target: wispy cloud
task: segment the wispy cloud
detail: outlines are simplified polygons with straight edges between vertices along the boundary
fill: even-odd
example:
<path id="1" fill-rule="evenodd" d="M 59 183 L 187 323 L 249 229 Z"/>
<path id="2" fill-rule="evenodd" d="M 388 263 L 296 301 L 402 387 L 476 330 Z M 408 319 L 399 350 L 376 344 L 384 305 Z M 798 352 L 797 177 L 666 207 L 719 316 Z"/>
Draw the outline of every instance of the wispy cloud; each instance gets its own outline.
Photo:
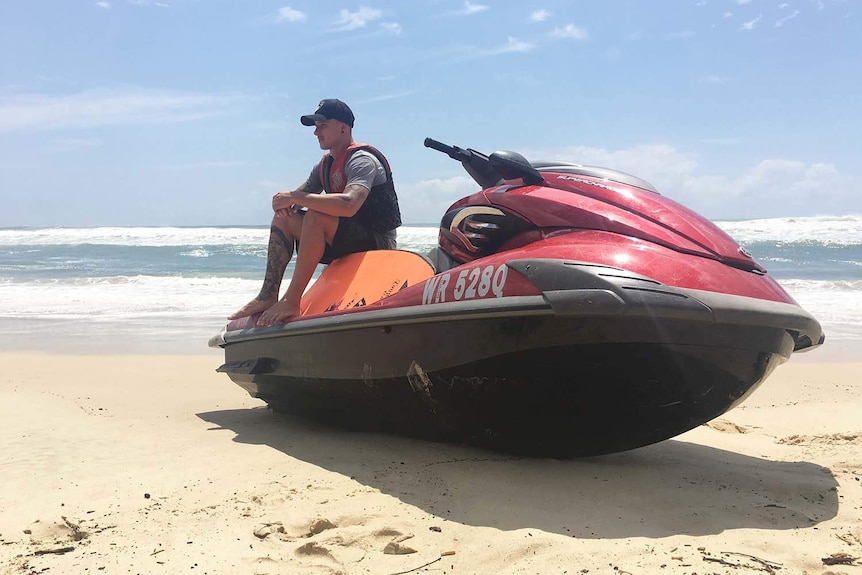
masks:
<path id="1" fill-rule="evenodd" d="M 532 51 L 535 47 L 532 43 L 509 36 L 505 44 L 500 45 L 488 48 L 482 48 L 474 46 L 464 45 L 450 47 L 438 53 L 436 57 L 449 63 L 455 63 L 469 61 L 480 58 L 491 57 L 505 54 L 516 53 L 524 53 Z"/>
<path id="2" fill-rule="evenodd" d="M 514 37 L 509 36 L 506 44 L 498 47 L 483 51 L 481 54 L 484 55 L 489 56 L 508 53 L 523 53 L 531 51 L 534 47 L 533 44 L 520 40 Z"/>
<path id="3" fill-rule="evenodd" d="M 95 2 L 95 6 L 99 7 L 100 8 L 107 9 L 111 8 L 111 4 L 108 2 L 103 0 L 101 1 Z"/>
<path id="4" fill-rule="evenodd" d="M 703 75 L 698 78 L 698 81 L 703 84 L 716 85 L 724 84 L 728 82 L 728 78 L 722 76 L 716 75 Z"/>
<path id="5" fill-rule="evenodd" d="M 379 19 L 383 16 L 383 12 L 379 9 L 369 8 L 364 6 L 353 12 L 346 9 L 341 9 L 338 17 L 333 23 L 335 31 L 347 31 L 365 27 L 368 23 Z"/>
<path id="6" fill-rule="evenodd" d="M 169 5 L 165 3 L 158 2 L 153 0 L 129 0 L 129 4 L 137 6 L 148 7 L 146 6 L 168 7 Z"/>
<path id="7" fill-rule="evenodd" d="M 395 22 L 382 22 L 380 25 L 382 29 L 392 34 L 396 35 L 400 35 L 403 31 L 402 27 L 399 23 Z"/>
<path id="8" fill-rule="evenodd" d="M 647 144 L 625 149 L 611 150 L 581 146 L 566 147 L 556 150 L 520 150 L 526 157 L 576 161 L 585 165 L 607 166 L 640 176 L 656 186 L 658 190 L 710 218 L 719 219 L 739 217 L 735 207 L 742 202 L 750 209 L 747 217 L 754 218 L 811 214 L 811 197 L 817 197 L 819 213 L 847 213 L 848 207 L 852 210 L 862 208 L 862 181 L 840 172 L 831 164 L 810 164 L 798 161 L 781 159 L 764 160 L 737 174 L 714 174 L 706 173 L 693 154 L 686 153 L 666 144 Z M 776 197 L 782 197 L 780 204 L 771 200 Z"/>
<path id="9" fill-rule="evenodd" d="M 401 209 L 403 220 L 408 221 L 430 223 L 441 214 L 456 200 L 479 190 L 473 179 L 465 175 L 448 178 L 432 179 L 416 182 L 405 182 L 399 184 L 399 197 L 410 198 L 410 202 L 403 202 Z"/>
<path id="10" fill-rule="evenodd" d="M 233 160 L 203 160 L 203 161 L 180 164 L 176 164 L 159 166 L 159 169 L 168 170 L 185 170 L 220 169 L 246 166 L 251 165 L 250 162 Z"/>
<path id="11" fill-rule="evenodd" d="M 99 147 L 103 144 L 100 140 L 92 138 L 53 138 L 49 140 L 49 145 L 52 150 L 62 152 L 82 150 Z"/>
<path id="12" fill-rule="evenodd" d="M 752 1 L 750 0 L 735 0 L 736 4 L 741 5 L 745 5 L 750 3 Z"/>
<path id="13" fill-rule="evenodd" d="M 135 124 L 163 124 L 193 121 L 213 116 L 223 112 L 227 106 L 242 98 L 236 95 L 164 92 L 142 90 L 120 91 L 99 90 L 67 95 L 50 95 L 38 94 L 0 95 L 0 132 L 73 128 L 89 128 Z"/>
<path id="14" fill-rule="evenodd" d="M 306 21 L 307 17 L 306 14 L 289 6 L 285 6 L 278 9 L 274 19 L 277 23 L 289 22 L 290 23 Z"/>
<path id="15" fill-rule="evenodd" d="M 752 30 L 756 28 L 762 18 L 762 15 L 758 15 L 757 17 L 751 20 L 745 22 L 741 25 L 739 29 L 743 31 L 748 31 Z"/>
<path id="16" fill-rule="evenodd" d="M 284 183 L 271 180 L 262 180 L 255 182 L 257 186 L 268 188 L 279 188 L 283 186 Z"/>
<path id="17" fill-rule="evenodd" d="M 403 91 L 394 93 L 390 93 L 376 96 L 356 101 L 353 105 L 362 105 L 370 103 L 373 103 L 398 99 L 410 96 L 416 94 L 416 90 L 411 90 L 407 91 Z"/>
<path id="18" fill-rule="evenodd" d="M 744 140 L 740 137 L 729 136 L 725 137 L 708 137 L 700 138 L 699 141 L 707 144 L 728 146 L 731 145 L 740 145 Z"/>
<path id="19" fill-rule="evenodd" d="M 550 12 L 544 9 L 540 9 L 535 11 L 531 13 L 530 18 L 531 21 L 542 22 L 546 20 L 551 14 Z"/>
<path id="20" fill-rule="evenodd" d="M 474 4 L 465 0 L 463 8 L 455 12 L 456 14 L 461 15 L 470 15 L 485 11 L 489 9 L 489 6 L 485 5 L 478 4 Z"/>
<path id="21" fill-rule="evenodd" d="M 586 30 L 570 23 L 561 28 L 555 28 L 551 33 L 551 35 L 557 37 L 575 39 L 575 40 L 584 41 L 589 39 L 589 35 Z"/>
<path id="22" fill-rule="evenodd" d="M 685 30 L 683 31 L 675 32 L 667 34 L 664 38 L 671 40 L 685 40 L 693 38 L 697 34 L 693 31 L 689 30 Z"/>
<path id="23" fill-rule="evenodd" d="M 795 18 L 799 15 L 799 11 L 794 9 L 794 12 L 789 15 L 782 18 L 775 22 L 775 27 L 778 28 L 783 27 L 784 23 Z"/>

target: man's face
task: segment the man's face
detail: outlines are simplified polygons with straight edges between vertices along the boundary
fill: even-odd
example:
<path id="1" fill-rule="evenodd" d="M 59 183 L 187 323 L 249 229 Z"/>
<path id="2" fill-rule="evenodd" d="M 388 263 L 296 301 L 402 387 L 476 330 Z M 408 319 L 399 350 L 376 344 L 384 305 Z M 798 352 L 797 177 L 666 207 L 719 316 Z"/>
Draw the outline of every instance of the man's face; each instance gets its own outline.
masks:
<path id="1" fill-rule="evenodd" d="M 327 120 L 315 122 L 315 127 L 314 134 L 318 139 L 320 148 L 324 150 L 329 150 L 340 141 L 343 131 L 343 124 L 335 120 Z"/>

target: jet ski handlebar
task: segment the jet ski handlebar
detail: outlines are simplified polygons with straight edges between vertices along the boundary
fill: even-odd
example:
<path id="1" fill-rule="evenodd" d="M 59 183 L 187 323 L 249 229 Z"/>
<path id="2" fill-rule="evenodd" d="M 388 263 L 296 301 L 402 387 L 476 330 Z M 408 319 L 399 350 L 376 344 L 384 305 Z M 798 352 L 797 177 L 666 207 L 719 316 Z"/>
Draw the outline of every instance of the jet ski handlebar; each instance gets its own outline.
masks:
<path id="1" fill-rule="evenodd" d="M 491 164 L 488 156 L 469 148 L 465 149 L 455 146 L 451 146 L 429 138 L 425 138 L 423 146 L 428 147 L 446 154 L 451 158 L 460 162 L 471 177 L 483 188 L 493 187 L 502 183 L 503 179 L 497 170 Z"/>
<path id="2" fill-rule="evenodd" d="M 461 162 L 470 161 L 474 155 L 484 157 L 487 161 L 487 157 L 473 150 L 460 148 L 457 146 L 451 146 L 435 140 L 431 138 L 425 138 L 424 143 L 425 146 L 444 153 L 453 159 Z"/>

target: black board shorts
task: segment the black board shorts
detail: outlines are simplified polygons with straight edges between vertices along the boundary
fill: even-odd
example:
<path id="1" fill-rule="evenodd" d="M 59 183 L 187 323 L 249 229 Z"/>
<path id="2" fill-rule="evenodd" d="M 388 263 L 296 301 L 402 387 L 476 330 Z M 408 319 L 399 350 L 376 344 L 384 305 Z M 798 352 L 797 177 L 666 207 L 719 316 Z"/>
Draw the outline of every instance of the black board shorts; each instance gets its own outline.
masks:
<path id="1" fill-rule="evenodd" d="M 349 254 L 358 252 L 396 248 L 396 234 L 394 229 L 383 233 L 374 231 L 352 218 L 340 217 L 337 230 L 331 244 L 327 244 L 320 263 L 327 264 L 338 258 Z"/>

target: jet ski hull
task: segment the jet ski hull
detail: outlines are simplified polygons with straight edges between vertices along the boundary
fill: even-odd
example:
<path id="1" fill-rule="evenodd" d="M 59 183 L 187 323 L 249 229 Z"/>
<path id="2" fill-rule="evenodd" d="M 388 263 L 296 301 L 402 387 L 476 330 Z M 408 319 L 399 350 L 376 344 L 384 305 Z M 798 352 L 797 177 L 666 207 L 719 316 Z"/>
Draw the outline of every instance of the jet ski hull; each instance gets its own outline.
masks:
<path id="1" fill-rule="evenodd" d="M 253 396 L 262 399 L 275 409 L 362 429 L 375 429 L 438 439 L 471 442 L 512 452 L 562 456 L 594 455 L 631 449 L 673 437 L 717 417 L 745 399 L 810 334 L 818 334 L 816 321 L 795 305 L 651 284 L 649 290 L 634 289 L 645 281 L 634 274 L 607 275 L 608 268 L 584 266 L 583 289 L 548 290 L 538 295 L 371 310 L 285 324 L 274 328 L 235 330 L 224 333 L 216 344 L 225 347 L 226 363 L 220 368 Z M 558 268 L 566 262 L 532 260 L 509 262 L 510 269 Z"/>

